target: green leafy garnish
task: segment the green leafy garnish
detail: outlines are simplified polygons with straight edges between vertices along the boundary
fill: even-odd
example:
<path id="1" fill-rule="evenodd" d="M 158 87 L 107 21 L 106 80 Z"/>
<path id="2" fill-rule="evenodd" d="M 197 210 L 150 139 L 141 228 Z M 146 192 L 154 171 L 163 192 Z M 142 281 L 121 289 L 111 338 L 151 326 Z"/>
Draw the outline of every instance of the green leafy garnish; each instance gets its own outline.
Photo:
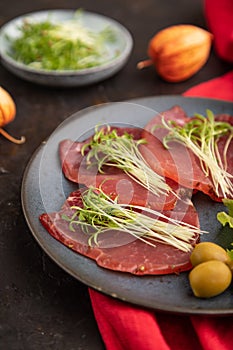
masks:
<path id="1" fill-rule="evenodd" d="M 150 191 L 155 195 L 166 194 L 170 191 L 172 192 L 171 188 L 166 183 L 164 178 L 153 171 L 147 163 L 139 150 L 139 145 L 146 143 L 145 139 L 134 140 L 132 135 L 125 132 L 122 136 L 118 136 L 116 129 L 111 130 L 109 126 L 105 128 L 100 128 L 96 127 L 94 135 L 90 142 L 84 145 L 81 152 L 84 154 L 86 149 L 90 148 L 86 160 L 88 165 L 91 166 L 97 164 L 99 172 L 104 172 L 103 167 L 107 165 L 108 166 L 120 168 L 134 180 Z"/>
<path id="2" fill-rule="evenodd" d="M 229 224 L 230 227 L 233 228 L 233 199 L 223 199 L 222 201 L 225 206 L 226 206 L 228 210 L 228 215 L 225 211 L 217 213 L 217 218 L 220 223 L 224 226 L 228 224 Z"/>
<path id="3" fill-rule="evenodd" d="M 88 188 L 82 195 L 82 199 L 83 203 L 82 207 L 76 206 L 70 208 L 76 212 L 70 217 L 63 215 L 62 218 L 69 222 L 69 227 L 71 231 L 75 231 L 75 225 L 81 225 L 83 232 L 89 235 L 88 243 L 91 247 L 93 242 L 98 246 L 98 239 L 100 234 L 107 234 L 110 230 L 129 234 L 149 245 L 156 246 L 155 242 L 161 242 L 172 246 L 186 252 L 192 249 L 191 243 L 196 234 L 201 233 L 198 227 L 167 217 L 161 213 L 146 207 L 122 204 L 117 203 L 117 199 L 113 200 L 100 189 Z"/>
<path id="4" fill-rule="evenodd" d="M 106 42 L 113 42 L 115 39 L 115 34 L 111 28 L 106 28 L 100 32 L 96 32 L 84 26 L 80 21 L 79 15 L 73 18 L 60 23 L 54 23 L 48 19 L 40 22 L 34 22 L 29 18 L 25 20 L 20 28 L 20 36 L 16 39 L 9 39 L 12 45 L 10 55 L 16 60 L 29 66 L 37 69 L 50 70 L 77 70 L 99 66 L 109 60 L 109 53 L 106 47 Z"/>
<path id="5" fill-rule="evenodd" d="M 227 253 L 231 260 L 233 260 L 233 249 L 229 250 L 231 249 L 226 249 Z M 233 244 L 232 243 L 232 245 L 233 245 Z"/>
<path id="6" fill-rule="evenodd" d="M 188 122 L 181 126 L 173 121 L 166 122 L 163 118 L 163 125 L 169 132 L 164 138 L 163 142 L 165 147 L 169 148 L 168 143 L 171 141 L 176 141 L 183 144 L 188 148 L 199 158 L 202 169 L 205 175 L 211 177 L 214 187 L 215 193 L 219 196 L 228 197 L 233 195 L 233 182 L 232 184 L 233 175 L 227 172 L 227 151 L 233 136 L 233 128 L 228 122 L 216 121 L 213 112 L 207 109 L 206 113 L 206 117 L 202 115 L 198 114 Z M 227 136 L 227 138 L 223 152 L 223 160 L 220 156 L 218 146 L 218 142 L 221 136 Z"/>

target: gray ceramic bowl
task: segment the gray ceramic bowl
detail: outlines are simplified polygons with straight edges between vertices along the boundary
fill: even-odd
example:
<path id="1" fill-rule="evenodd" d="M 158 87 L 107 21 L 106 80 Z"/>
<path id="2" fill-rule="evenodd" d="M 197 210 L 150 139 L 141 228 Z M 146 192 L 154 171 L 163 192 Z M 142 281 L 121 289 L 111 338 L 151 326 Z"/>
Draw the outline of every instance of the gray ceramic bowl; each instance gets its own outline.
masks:
<path id="1" fill-rule="evenodd" d="M 75 11 L 71 10 L 49 10 L 47 11 L 40 11 L 24 15 L 14 19 L 2 26 L 0 33 L 0 52 L 2 64 L 10 71 L 21 78 L 35 83 L 52 86 L 68 87 L 75 86 L 82 86 L 98 82 L 111 76 L 118 72 L 126 63 L 131 53 L 133 45 L 133 40 L 131 35 L 127 29 L 115 20 L 106 17 L 102 15 L 84 11 L 83 13 L 82 20 L 83 24 L 87 27 L 98 32 L 108 26 L 113 30 L 116 36 L 114 43 L 106 44 L 109 55 L 107 62 L 100 66 L 80 70 L 60 71 L 51 71 L 35 69 L 16 61 L 9 55 L 10 47 L 10 43 L 5 36 L 8 36 L 13 39 L 19 37 L 19 27 L 27 17 L 36 21 L 42 21 L 49 18 L 56 22 L 72 19 Z"/>

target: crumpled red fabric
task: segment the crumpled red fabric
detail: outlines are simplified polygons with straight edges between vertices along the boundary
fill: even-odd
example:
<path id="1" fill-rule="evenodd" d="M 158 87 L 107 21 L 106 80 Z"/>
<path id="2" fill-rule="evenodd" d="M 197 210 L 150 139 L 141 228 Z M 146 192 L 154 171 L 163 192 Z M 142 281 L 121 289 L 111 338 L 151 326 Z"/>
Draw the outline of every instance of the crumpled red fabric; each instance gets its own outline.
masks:
<path id="1" fill-rule="evenodd" d="M 89 292 L 94 314 L 103 340 L 107 350 L 216 350 L 233 350 L 233 316 L 222 316 L 178 315 L 156 312 L 126 303 L 89 288 Z M 233 24 L 233 0 L 205 0 L 205 6 L 206 16 L 211 30 L 215 35 L 215 47 L 220 57 L 226 60 L 233 62 L 233 46 L 232 42 Z M 233 70 L 221 76 L 200 84 L 191 88 L 182 95 L 186 96 L 199 96 L 233 101 Z"/>
<path id="2" fill-rule="evenodd" d="M 221 76 L 202 83 L 193 87 L 192 87 L 183 94 L 184 96 L 203 97 L 219 99 L 231 101 L 233 101 L 233 71 L 231 71 Z M 233 21 L 232 24 L 233 26 Z"/>
<path id="3" fill-rule="evenodd" d="M 90 288 L 89 291 L 93 309 L 101 335 L 107 350 L 205 350 L 232 350 L 233 316 L 216 317 L 212 316 L 192 316 L 178 315 L 155 312 L 151 310 L 147 310 L 112 298 L 104 295 Z"/>
<path id="4" fill-rule="evenodd" d="M 233 0 L 204 0 L 204 11 L 208 28 L 214 35 L 214 47 L 218 56 L 224 60 L 233 63 Z"/>

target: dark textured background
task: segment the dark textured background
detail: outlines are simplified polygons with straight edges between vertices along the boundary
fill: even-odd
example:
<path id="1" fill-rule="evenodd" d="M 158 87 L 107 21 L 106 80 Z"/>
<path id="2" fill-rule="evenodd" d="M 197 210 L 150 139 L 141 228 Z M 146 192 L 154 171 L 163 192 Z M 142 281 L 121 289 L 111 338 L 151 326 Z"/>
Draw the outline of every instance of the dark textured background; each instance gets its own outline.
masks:
<path id="1" fill-rule="evenodd" d="M 71 277 L 49 259 L 34 240 L 26 224 L 22 213 L 20 197 L 21 182 L 25 167 L 34 151 L 62 121 L 75 112 L 91 105 L 109 101 L 119 101 L 138 97 L 169 94 L 180 94 L 193 85 L 220 75 L 229 70 L 229 65 L 218 58 L 213 51 L 206 65 L 193 77 L 185 82 L 177 84 L 167 83 L 159 78 L 152 67 L 141 71 L 136 70 L 136 63 L 145 58 L 149 39 L 159 30 L 170 25 L 182 23 L 191 23 L 202 27 L 206 27 L 201 0 L 190 1 L 184 0 L 117 0 L 86 1 L 62 0 L 37 0 L 31 1 L 25 0 L 17 1 L 9 0 L 0 2 L 0 26 L 17 16 L 31 11 L 56 8 L 83 9 L 104 14 L 117 20 L 129 29 L 134 39 L 134 49 L 126 66 L 115 76 L 105 81 L 88 87 L 67 89 L 48 88 L 35 85 L 17 78 L 0 65 L 0 85 L 8 90 L 14 98 L 17 108 L 16 120 L 5 128 L 15 136 L 25 135 L 28 141 L 22 146 L 15 145 L 0 137 L 0 348 L 8 350 L 39 350 L 43 349 L 70 350 L 78 350 L 87 349 L 100 350 L 104 348 L 91 308 L 87 287 Z"/>

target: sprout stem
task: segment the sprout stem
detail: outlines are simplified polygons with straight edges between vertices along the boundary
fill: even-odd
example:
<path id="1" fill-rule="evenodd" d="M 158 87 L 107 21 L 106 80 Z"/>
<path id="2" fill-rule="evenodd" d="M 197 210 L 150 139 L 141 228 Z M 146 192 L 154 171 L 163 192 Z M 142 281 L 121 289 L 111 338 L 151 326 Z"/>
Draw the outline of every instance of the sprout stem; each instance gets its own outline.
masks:
<path id="1" fill-rule="evenodd" d="M 164 177 L 154 172 L 147 163 L 137 147 L 146 142 L 144 139 L 134 140 L 131 134 L 125 133 L 121 136 L 118 135 L 116 129 L 110 130 L 110 127 L 100 129 L 96 128 L 95 133 L 90 143 L 83 145 L 82 152 L 84 156 L 85 149 L 89 149 L 86 160 L 88 165 L 91 166 L 97 163 L 99 172 L 103 174 L 103 166 L 105 165 L 122 169 L 127 174 L 135 181 L 150 191 L 157 196 L 164 194 L 166 195 L 170 192 L 173 192 L 169 185 L 165 181 Z"/>
<path id="2" fill-rule="evenodd" d="M 173 121 L 166 122 L 163 118 L 163 125 L 169 132 L 164 138 L 163 142 L 165 147 L 169 149 L 168 144 L 171 141 L 176 141 L 182 143 L 187 147 L 199 158 L 202 171 L 203 171 L 206 177 L 210 177 L 212 180 L 216 196 L 231 197 L 233 196 L 233 175 L 227 172 L 227 152 L 233 137 L 233 127 L 228 123 L 219 121 L 215 121 L 213 113 L 208 109 L 205 117 L 199 114 L 198 114 L 182 127 Z M 222 159 L 219 152 L 218 142 L 221 136 L 227 136 L 223 152 Z"/>
<path id="3" fill-rule="evenodd" d="M 118 231 L 132 235 L 136 238 L 141 240 L 145 243 L 157 247 L 154 242 L 158 242 L 170 245 L 180 250 L 187 252 L 192 249 L 192 242 L 196 234 L 203 233 L 197 227 L 168 217 L 160 212 L 144 207 L 117 203 L 117 201 L 113 200 L 100 189 L 90 188 L 82 193 L 83 207 L 77 206 L 70 207 L 76 212 L 71 217 L 63 216 L 64 219 L 70 222 L 70 229 L 74 231 L 74 225 L 81 225 L 84 232 L 90 235 L 88 242 L 92 246 L 92 241 L 98 246 L 98 235 L 112 231 Z"/>

